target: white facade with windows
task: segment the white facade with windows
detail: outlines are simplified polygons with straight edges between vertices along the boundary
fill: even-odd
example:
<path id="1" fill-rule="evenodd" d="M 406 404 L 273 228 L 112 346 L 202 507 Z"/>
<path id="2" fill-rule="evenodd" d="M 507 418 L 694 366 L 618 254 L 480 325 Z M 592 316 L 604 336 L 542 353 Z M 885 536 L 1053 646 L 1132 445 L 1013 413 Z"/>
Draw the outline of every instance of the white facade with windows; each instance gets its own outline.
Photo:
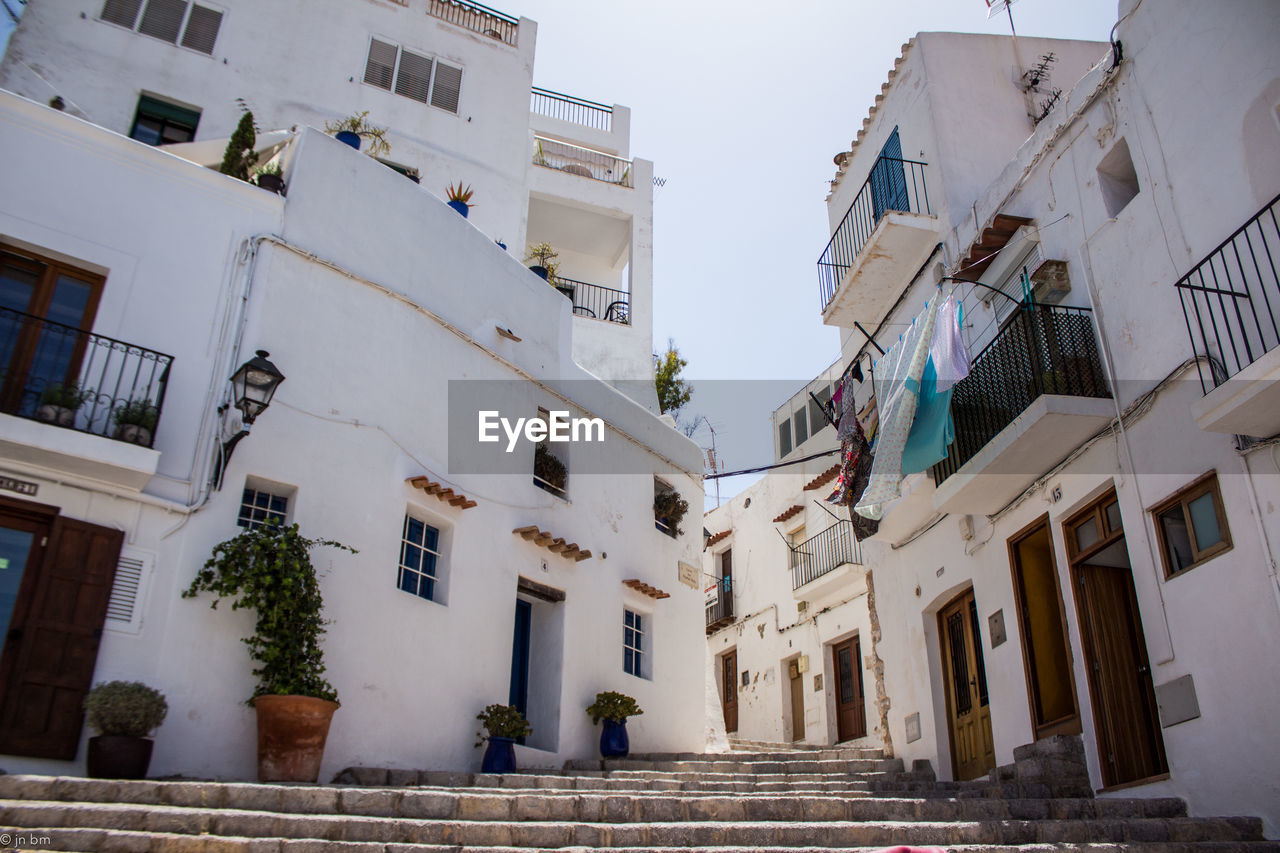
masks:
<path id="1" fill-rule="evenodd" d="M 288 135 L 278 152 L 289 194 L 284 198 L 127 138 L 139 94 L 126 81 L 156 75 L 147 92 L 185 79 L 190 107 L 215 90 L 222 58 L 263 53 L 232 38 L 246 6 L 227 4 L 212 58 L 194 51 L 162 73 L 160 51 L 182 50 L 101 19 L 102 3 L 74 10 L 32 7 L 14 39 L 5 85 L 51 79 L 92 123 L 12 94 L 0 93 L 0 146 L 25 168 L 8 180 L 0 211 L 4 295 L 46 293 L 4 310 L 10 329 L 43 329 L 35 338 L 6 338 L 6 407 L 0 419 L 0 529 L 52 529 L 49 547 L 61 554 L 85 536 L 96 568 L 110 551 L 113 571 L 92 680 L 139 679 L 166 692 L 171 712 L 158 734 L 151 774 L 252 779 L 255 750 L 251 665 L 240 639 L 253 625 L 249 614 L 179 597 L 216 543 L 277 514 L 309 536 L 339 540 L 360 552 L 314 551 L 325 601 L 327 676 L 340 693 L 321 780 L 350 765 L 474 770 L 476 712 L 512 698 L 513 654 L 523 636 L 526 709 L 534 730 L 518 759 L 525 768 L 559 766 L 566 758 L 595 756 L 599 733 L 583 710 L 600 690 L 632 694 L 646 712 L 630 725 L 636 749 L 689 751 L 701 746 L 702 671 L 683 651 L 699 641 L 699 593 L 677 581 L 678 562 L 696 560 L 697 527 L 675 538 L 653 529 L 653 482 L 658 475 L 695 505 L 702 495 L 699 448 L 647 409 L 575 362 L 576 338 L 588 318 L 495 242 L 490 226 L 511 221 L 524 236 L 527 171 L 532 21 L 518 23 L 520 47 L 501 39 L 454 32 L 418 7 L 351 6 L 347 25 L 364 16 L 418 14 L 423 38 L 448 33 L 436 50 L 464 67 L 461 99 L 481 123 L 517 127 L 519 158 L 483 157 L 489 219 L 464 219 L 402 175 L 311 128 Z M 520 388 L 511 416 L 531 415 L 540 407 L 603 420 L 604 445 L 573 444 L 563 455 L 570 472 L 561 497 L 536 487 L 531 445 L 523 442 L 505 469 L 449 459 L 452 442 L 475 435 L 476 424 L 450 422 L 450 390 L 461 380 Z M 44 747 L 35 750 L 4 740 L 7 772 L 80 773 L 85 750 L 76 706 L 61 707 L 26 680 L 0 702 L 48 702 Z M 66 324 L 87 349 L 60 362 L 13 361 L 60 327 L 42 313 L 70 302 L 29 286 L 63 267 L 99 294 L 83 333 Z M 228 376 L 261 347 L 286 377 L 269 408 L 235 446 L 217 490 L 210 485 L 240 422 L 228 403 Z M 637 201 L 619 202 L 624 186 L 591 187 L 621 224 L 612 236 L 645 255 L 649 183 L 636 181 Z M 96 374 L 87 353 L 120 343 L 168 368 L 141 386 L 114 365 Z M 36 415 L 51 378 L 93 391 L 67 429 Z M 159 415 L 141 446 L 119 439 L 114 416 L 127 401 L 146 403 Z M 628 368 L 651 377 L 647 308 L 637 303 L 623 332 L 644 339 Z M 514 69 L 512 95 L 469 101 L 468 86 Z M 48 578 L 60 558 L 36 549 L 27 575 Z M 122 73 L 113 77 L 94 64 L 118 48 Z M 232 109 L 207 125 L 225 136 L 236 117 Z M 420 127 L 424 147 L 455 144 Z M 63 179 L 56 195 L 39 176 L 55 172 Z M 351 52 L 362 71 L 367 40 Z M 35 612 L 17 599 L 15 619 Z M 306 103 L 307 74 L 294 94 Z M 550 177 L 594 182 L 568 172 Z"/>
<path id="2" fill-rule="evenodd" d="M 1280 185 L 1280 69 L 1273 46 L 1280 33 L 1280 10 L 1266 2 L 1237 3 L 1228 19 L 1194 3 L 1158 4 L 1125 1 L 1118 10 L 1117 45 L 1080 45 L 1095 67 L 1068 76 L 1063 49 L 1052 82 L 1064 92 L 1045 109 L 1029 109 L 1007 56 L 982 70 L 983 37 L 923 33 L 908 45 L 850 152 L 843 152 L 828 208 L 835 235 L 883 160 L 886 141 L 897 134 L 905 161 L 917 155 L 929 202 L 911 192 L 912 164 L 903 164 L 909 198 L 872 198 L 874 229 L 847 235 L 857 251 L 819 263 L 826 321 L 843 329 L 843 367 L 879 357 L 867 334 L 887 349 L 950 275 L 982 283 L 955 282 L 974 370 L 951 397 L 956 438 L 947 460 L 907 479 L 848 577 L 827 594 L 832 609 L 799 612 L 800 591 L 785 592 L 782 537 L 799 516 L 776 521 L 828 460 L 781 470 L 706 519 L 710 532 L 733 531 L 715 547 L 731 546 L 741 622 L 709 636 L 712 655 L 734 650 L 751 683 L 738 693 L 738 730 L 745 736 L 791 736 L 783 663 L 798 654 L 818 659 L 830 682 L 832 625 L 861 633 L 868 740 L 907 760 L 929 759 L 940 778 L 974 778 L 1012 760 L 1014 747 L 1057 733 L 1082 737 L 1093 788 L 1106 795 L 1185 797 L 1192 812 L 1262 815 L 1269 838 L 1280 831 L 1274 698 L 1280 691 L 1274 647 L 1280 632 L 1277 412 L 1277 301 L 1275 209 Z M 998 134 L 962 132 L 980 119 L 1018 144 L 999 151 Z M 809 742 L 834 741 L 830 723 L 803 729 Z M 795 400 L 774 417 L 794 427 Z M 860 405 L 873 392 L 869 381 L 856 387 Z M 805 536 L 818 511 L 806 500 Z M 1229 44 L 1230 62 L 1208 61 Z"/>

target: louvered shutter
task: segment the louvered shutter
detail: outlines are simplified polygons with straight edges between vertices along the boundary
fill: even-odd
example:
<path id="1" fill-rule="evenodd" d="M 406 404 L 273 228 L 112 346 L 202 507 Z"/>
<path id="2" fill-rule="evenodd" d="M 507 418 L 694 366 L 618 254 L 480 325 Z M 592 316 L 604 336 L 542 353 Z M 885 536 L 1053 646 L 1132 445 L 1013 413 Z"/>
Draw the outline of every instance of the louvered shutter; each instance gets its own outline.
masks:
<path id="1" fill-rule="evenodd" d="M 397 73 L 395 89 L 396 93 L 424 103 L 429 103 L 429 97 L 432 59 L 402 49 L 399 68 Z"/>
<path id="2" fill-rule="evenodd" d="M 116 572 L 108 605 L 106 618 L 110 622 L 118 623 L 115 627 L 124 628 L 131 627 L 135 620 L 145 564 L 144 560 L 122 554 L 118 561 Z"/>
<path id="3" fill-rule="evenodd" d="M 458 109 L 462 69 L 450 66 L 437 62 L 435 80 L 432 92 L 431 105 L 456 113 Z"/>
<path id="4" fill-rule="evenodd" d="M 132 29 L 136 23 L 142 0 L 106 0 L 101 15 L 102 20 L 117 24 Z"/>
<path id="5" fill-rule="evenodd" d="M 187 23 L 182 42 L 182 46 L 208 54 L 212 54 L 220 26 L 222 15 L 221 11 L 198 5 L 194 5 Z"/>
<path id="6" fill-rule="evenodd" d="M 397 46 L 374 39 L 371 41 L 364 78 L 364 82 L 389 90 L 391 89 L 396 61 Z"/>
<path id="7" fill-rule="evenodd" d="M 177 43 L 179 33 L 188 3 L 184 0 L 149 0 L 139 28 L 139 32 L 172 43 Z"/>

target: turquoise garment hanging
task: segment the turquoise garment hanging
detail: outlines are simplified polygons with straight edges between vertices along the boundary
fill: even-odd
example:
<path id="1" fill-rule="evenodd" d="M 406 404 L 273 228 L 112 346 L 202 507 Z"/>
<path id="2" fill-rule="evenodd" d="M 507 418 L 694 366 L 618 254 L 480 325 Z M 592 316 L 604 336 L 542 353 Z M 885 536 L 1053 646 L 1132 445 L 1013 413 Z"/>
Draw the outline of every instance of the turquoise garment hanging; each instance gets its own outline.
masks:
<path id="1" fill-rule="evenodd" d="M 902 471 L 904 475 L 925 471 L 947 457 L 949 445 L 953 443 L 955 436 L 950 407 L 954 386 L 942 392 L 937 391 L 937 372 L 934 362 L 931 357 L 925 367 L 920 386 L 920 394 L 914 418 L 902 455 Z"/>

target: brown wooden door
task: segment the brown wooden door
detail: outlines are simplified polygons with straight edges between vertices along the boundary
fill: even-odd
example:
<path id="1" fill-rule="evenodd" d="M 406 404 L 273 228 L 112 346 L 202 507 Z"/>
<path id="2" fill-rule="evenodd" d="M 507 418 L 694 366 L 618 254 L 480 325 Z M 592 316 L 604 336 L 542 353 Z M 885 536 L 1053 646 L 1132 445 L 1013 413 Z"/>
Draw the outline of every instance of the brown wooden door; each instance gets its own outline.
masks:
<path id="1" fill-rule="evenodd" d="M 805 726 L 803 692 L 803 675 L 799 670 L 799 664 L 796 659 L 789 663 L 788 668 L 790 679 L 791 741 L 801 741 L 805 736 Z"/>
<path id="2" fill-rule="evenodd" d="M 864 703 L 864 687 L 860 663 L 861 659 L 859 637 L 854 637 L 832 647 L 836 703 L 837 743 L 865 736 L 866 731 Z"/>
<path id="3" fill-rule="evenodd" d="M 0 655 L 0 753 L 69 760 L 75 758 L 83 720 L 82 702 L 90 686 L 124 533 L 64 517 L 52 518 L 42 552 L 27 564 Z M 12 516 L 0 506 L 0 526 Z"/>
<path id="4" fill-rule="evenodd" d="M 736 649 L 724 654 L 721 658 L 722 699 L 725 727 L 727 733 L 735 733 L 738 729 L 738 673 L 736 663 Z"/>
<path id="5" fill-rule="evenodd" d="M 948 706 L 948 722 L 955 779 L 962 780 L 977 778 L 995 767 L 994 744 L 985 671 L 975 597 L 970 589 L 943 609 L 939 616 L 939 623 Z"/>
<path id="6" fill-rule="evenodd" d="M 1114 491 L 1068 521 L 1065 528 L 1072 565 L 1072 576 L 1093 711 L 1103 784 L 1110 786 L 1160 775 L 1168 770 L 1139 610 L 1117 501 Z"/>

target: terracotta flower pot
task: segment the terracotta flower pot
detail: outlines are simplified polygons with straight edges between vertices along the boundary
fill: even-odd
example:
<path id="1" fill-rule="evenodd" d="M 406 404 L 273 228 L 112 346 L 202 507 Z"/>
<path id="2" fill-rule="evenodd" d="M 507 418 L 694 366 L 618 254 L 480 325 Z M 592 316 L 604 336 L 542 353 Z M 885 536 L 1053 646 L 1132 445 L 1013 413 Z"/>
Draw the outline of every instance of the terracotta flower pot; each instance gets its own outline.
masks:
<path id="1" fill-rule="evenodd" d="M 292 695 L 256 696 L 254 703 L 258 720 L 258 781 L 313 782 L 317 781 L 331 719 L 339 704 L 312 697 Z"/>
<path id="2" fill-rule="evenodd" d="M 145 778 L 152 752 L 153 740 L 149 738 L 115 735 L 98 735 L 90 738 L 88 742 L 86 772 L 89 777 L 99 779 L 122 779 L 129 780 Z"/>

